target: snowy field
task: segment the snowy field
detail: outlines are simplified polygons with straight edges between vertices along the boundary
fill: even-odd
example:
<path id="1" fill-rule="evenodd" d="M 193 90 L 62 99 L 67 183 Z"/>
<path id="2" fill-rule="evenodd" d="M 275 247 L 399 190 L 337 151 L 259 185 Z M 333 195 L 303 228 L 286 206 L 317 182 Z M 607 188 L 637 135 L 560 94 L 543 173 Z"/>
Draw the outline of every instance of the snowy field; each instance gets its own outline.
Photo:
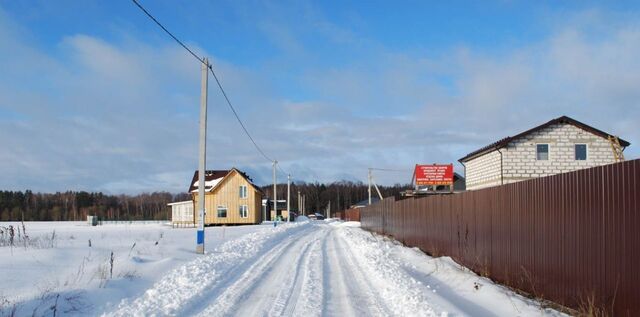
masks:
<path id="1" fill-rule="evenodd" d="M 206 228 L 206 256 L 194 254 L 195 229 L 175 229 L 163 224 L 114 224 L 92 227 L 80 222 L 46 222 L 25 223 L 28 243 L 16 236 L 13 246 L 0 246 L 0 316 L 9 315 L 14 308 L 17 316 L 32 315 L 133 316 L 163 315 L 182 316 L 487 316 L 523 316 L 560 315 L 468 271 L 446 257 L 432 258 L 415 249 L 406 248 L 391 240 L 360 230 L 359 223 L 331 221 L 313 221 L 288 224 Z M 1 227 L 18 224 L 0 222 Z"/>

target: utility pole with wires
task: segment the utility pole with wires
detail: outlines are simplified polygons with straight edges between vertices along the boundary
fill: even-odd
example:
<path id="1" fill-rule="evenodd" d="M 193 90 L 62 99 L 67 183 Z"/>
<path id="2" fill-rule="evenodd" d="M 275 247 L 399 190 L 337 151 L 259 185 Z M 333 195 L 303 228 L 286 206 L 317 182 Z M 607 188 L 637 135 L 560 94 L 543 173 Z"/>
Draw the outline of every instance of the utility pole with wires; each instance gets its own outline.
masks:
<path id="1" fill-rule="evenodd" d="M 288 174 L 287 177 L 287 206 L 288 222 L 291 222 L 291 218 L 290 203 L 290 199 L 291 189 L 290 191 L 291 179 L 290 174 Z"/>
<path id="2" fill-rule="evenodd" d="M 208 59 L 204 57 L 201 69 L 201 97 L 199 131 L 199 147 L 198 198 L 198 205 L 199 219 L 196 240 L 196 253 L 201 254 L 205 254 L 204 237 L 205 239 L 204 226 L 206 212 L 205 209 L 205 191 L 206 151 L 206 139 L 207 117 L 207 102 L 208 80 Z"/>
<path id="3" fill-rule="evenodd" d="M 372 203 L 372 192 L 371 187 L 373 183 L 373 185 L 380 199 L 381 200 L 385 200 L 384 199 L 377 185 L 373 179 L 372 170 L 387 171 L 401 171 L 399 170 L 384 169 L 376 168 L 368 168 L 368 195 L 369 205 L 373 204 Z"/>
<path id="4" fill-rule="evenodd" d="M 277 221 L 277 193 L 276 176 L 277 160 L 274 160 L 273 163 L 273 200 L 274 214 Z"/>
<path id="5" fill-rule="evenodd" d="M 265 153 L 256 142 L 244 124 L 226 92 L 221 81 L 212 66 L 206 58 L 201 58 L 190 48 L 168 29 L 136 0 L 132 0 L 133 4 L 139 8 L 143 13 L 195 59 L 199 61 L 203 66 L 204 72 L 210 71 L 216 84 L 223 96 L 224 100 L 242 129 L 255 148 L 266 160 L 274 163 L 274 198 L 276 197 L 276 184 L 275 169 L 277 162 L 269 157 Z M 205 166 L 206 144 L 206 102 L 207 98 L 206 94 L 207 82 L 208 79 L 203 74 L 203 95 L 201 99 L 200 130 L 200 148 L 199 177 L 199 185 L 198 195 L 203 198 L 199 202 L 200 221 L 198 227 L 196 253 L 204 253 L 204 220 L 205 212 L 204 208 Z M 274 199 L 274 208 L 278 202 Z"/>

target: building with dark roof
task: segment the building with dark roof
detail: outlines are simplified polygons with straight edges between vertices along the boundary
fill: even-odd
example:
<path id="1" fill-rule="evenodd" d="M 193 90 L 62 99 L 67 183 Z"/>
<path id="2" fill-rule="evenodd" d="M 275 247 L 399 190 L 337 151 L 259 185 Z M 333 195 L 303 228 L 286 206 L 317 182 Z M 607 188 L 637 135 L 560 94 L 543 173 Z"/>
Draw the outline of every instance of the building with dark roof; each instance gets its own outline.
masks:
<path id="1" fill-rule="evenodd" d="M 614 163 L 617 159 L 614 153 L 614 141 L 610 140 L 614 136 L 605 132 L 566 116 L 562 116 L 511 137 L 507 137 L 470 153 L 458 160 L 465 168 L 466 186 L 467 190 L 478 189 L 561 173 L 602 165 Z M 623 150 L 631 144 L 622 139 L 615 138 Z"/>
<path id="2" fill-rule="evenodd" d="M 206 212 L 204 224 L 256 224 L 262 222 L 263 218 L 261 207 L 261 203 L 263 194 L 262 190 L 252 182 L 251 178 L 245 173 L 235 168 L 228 170 L 209 170 L 205 171 L 205 208 Z M 195 171 L 189 188 L 189 193 L 191 193 L 193 198 L 194 211 L 194 223 L 198 223 L 199 213 L 197 209 L 199 197 L 198 190 L 199 185 L 198 175 L 198 171 Z"/>

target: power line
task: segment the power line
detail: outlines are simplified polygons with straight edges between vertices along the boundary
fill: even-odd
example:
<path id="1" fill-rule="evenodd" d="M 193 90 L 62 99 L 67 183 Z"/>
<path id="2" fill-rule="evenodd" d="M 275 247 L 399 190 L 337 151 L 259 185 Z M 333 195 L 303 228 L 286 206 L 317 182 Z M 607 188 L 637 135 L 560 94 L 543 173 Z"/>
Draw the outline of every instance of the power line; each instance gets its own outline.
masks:
<path id="1" fill-rule="evenodd" d="M 202 63 L 205 63 L 204 59 L 198 56 L 188 47 L 181 41 L 175 36 L 166 28 L 154 17 L 136 0 L 132 0 L 136 6 L 137 6 L 152 20 L 161 28 L 180 45 L 190 53 L 191 55 Z"/>
<path id="2" fill-rule="evenodd" d="M 290 174 L 284 171 L 280 166 L 281 165 L 277 165 L 277 169 L 282 173 L 285 175 L 290 175 Z"/>
<path id="3" fill-rule="evenodd" d="M 412 172 L 409 170 L 391 169 L 383 168 L 368 168 L 371 170 L 381 171 L 394 172 Z"/>
<path id="4" fill-rule="evenodd" d="M 164 31 L 195 58 L 202 63 L 207 65 L 207 67 L 211 72 L 217 84 L 225 99 L 227 104 L 245 133 L 259 153 L 267 160 L 274 163 L 274 160 L 267 156 L 264 152 L 258 145 L 248 131 L 231 102 L 218 77 L 215 73 L 213 69 L 211 64 L 205 63 L 204 59 L 198 56 L 185 44 L 181 41 L 175 36 L 166 28 L 154 17 L 136 0 L 132 0 L 137 7 L 139 8 L 152 20 Z"/>
<path id="5" fill-rule="evenodd" d="M 247 136 L 251 141 L 259 153 L 267 160 L 274 163 L 274 160 L 267 156 L 263 151 L 257 144 L 246 128 L 244 124 L 240 118 L 228 97 L 218 78 L 213 70 L 212 65 L 207 65 L 212 74 L 227 103 L 234 115 L 240 125 Z"/>

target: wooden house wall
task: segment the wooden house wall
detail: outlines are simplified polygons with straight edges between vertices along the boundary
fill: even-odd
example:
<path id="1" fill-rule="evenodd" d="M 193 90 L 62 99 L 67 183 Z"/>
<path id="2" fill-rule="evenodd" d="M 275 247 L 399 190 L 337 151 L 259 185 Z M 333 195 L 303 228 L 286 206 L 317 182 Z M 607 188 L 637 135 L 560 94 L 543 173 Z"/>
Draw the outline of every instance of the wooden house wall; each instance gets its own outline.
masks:
<path id="1" fill-rule="evenodd" d="M 206 193 L 205 208 L 207 213 L 205 217 L 205 224 L 256 224 L 261 222 L 261 202 L 262 196 L 245 178 L 235 171 L 232 171 L 232 175 L 223 180 L 213 192 Z M 218 205 L 227 207 L 227 218 L 218 217 L 217 210 Z M 248 205 L 248 217 L 244 218 L 240 217 L 239 209 L 241 205 Z M 241 185 L 247 186 L 247 198 L 240 198 L 240 191 L 239 189 Z M 196 207 L 198 204 L 198 194 L 194 192 L 193 198 Z M 196 224 L 199 220 L 199 212 L 195 212 Z"/>

